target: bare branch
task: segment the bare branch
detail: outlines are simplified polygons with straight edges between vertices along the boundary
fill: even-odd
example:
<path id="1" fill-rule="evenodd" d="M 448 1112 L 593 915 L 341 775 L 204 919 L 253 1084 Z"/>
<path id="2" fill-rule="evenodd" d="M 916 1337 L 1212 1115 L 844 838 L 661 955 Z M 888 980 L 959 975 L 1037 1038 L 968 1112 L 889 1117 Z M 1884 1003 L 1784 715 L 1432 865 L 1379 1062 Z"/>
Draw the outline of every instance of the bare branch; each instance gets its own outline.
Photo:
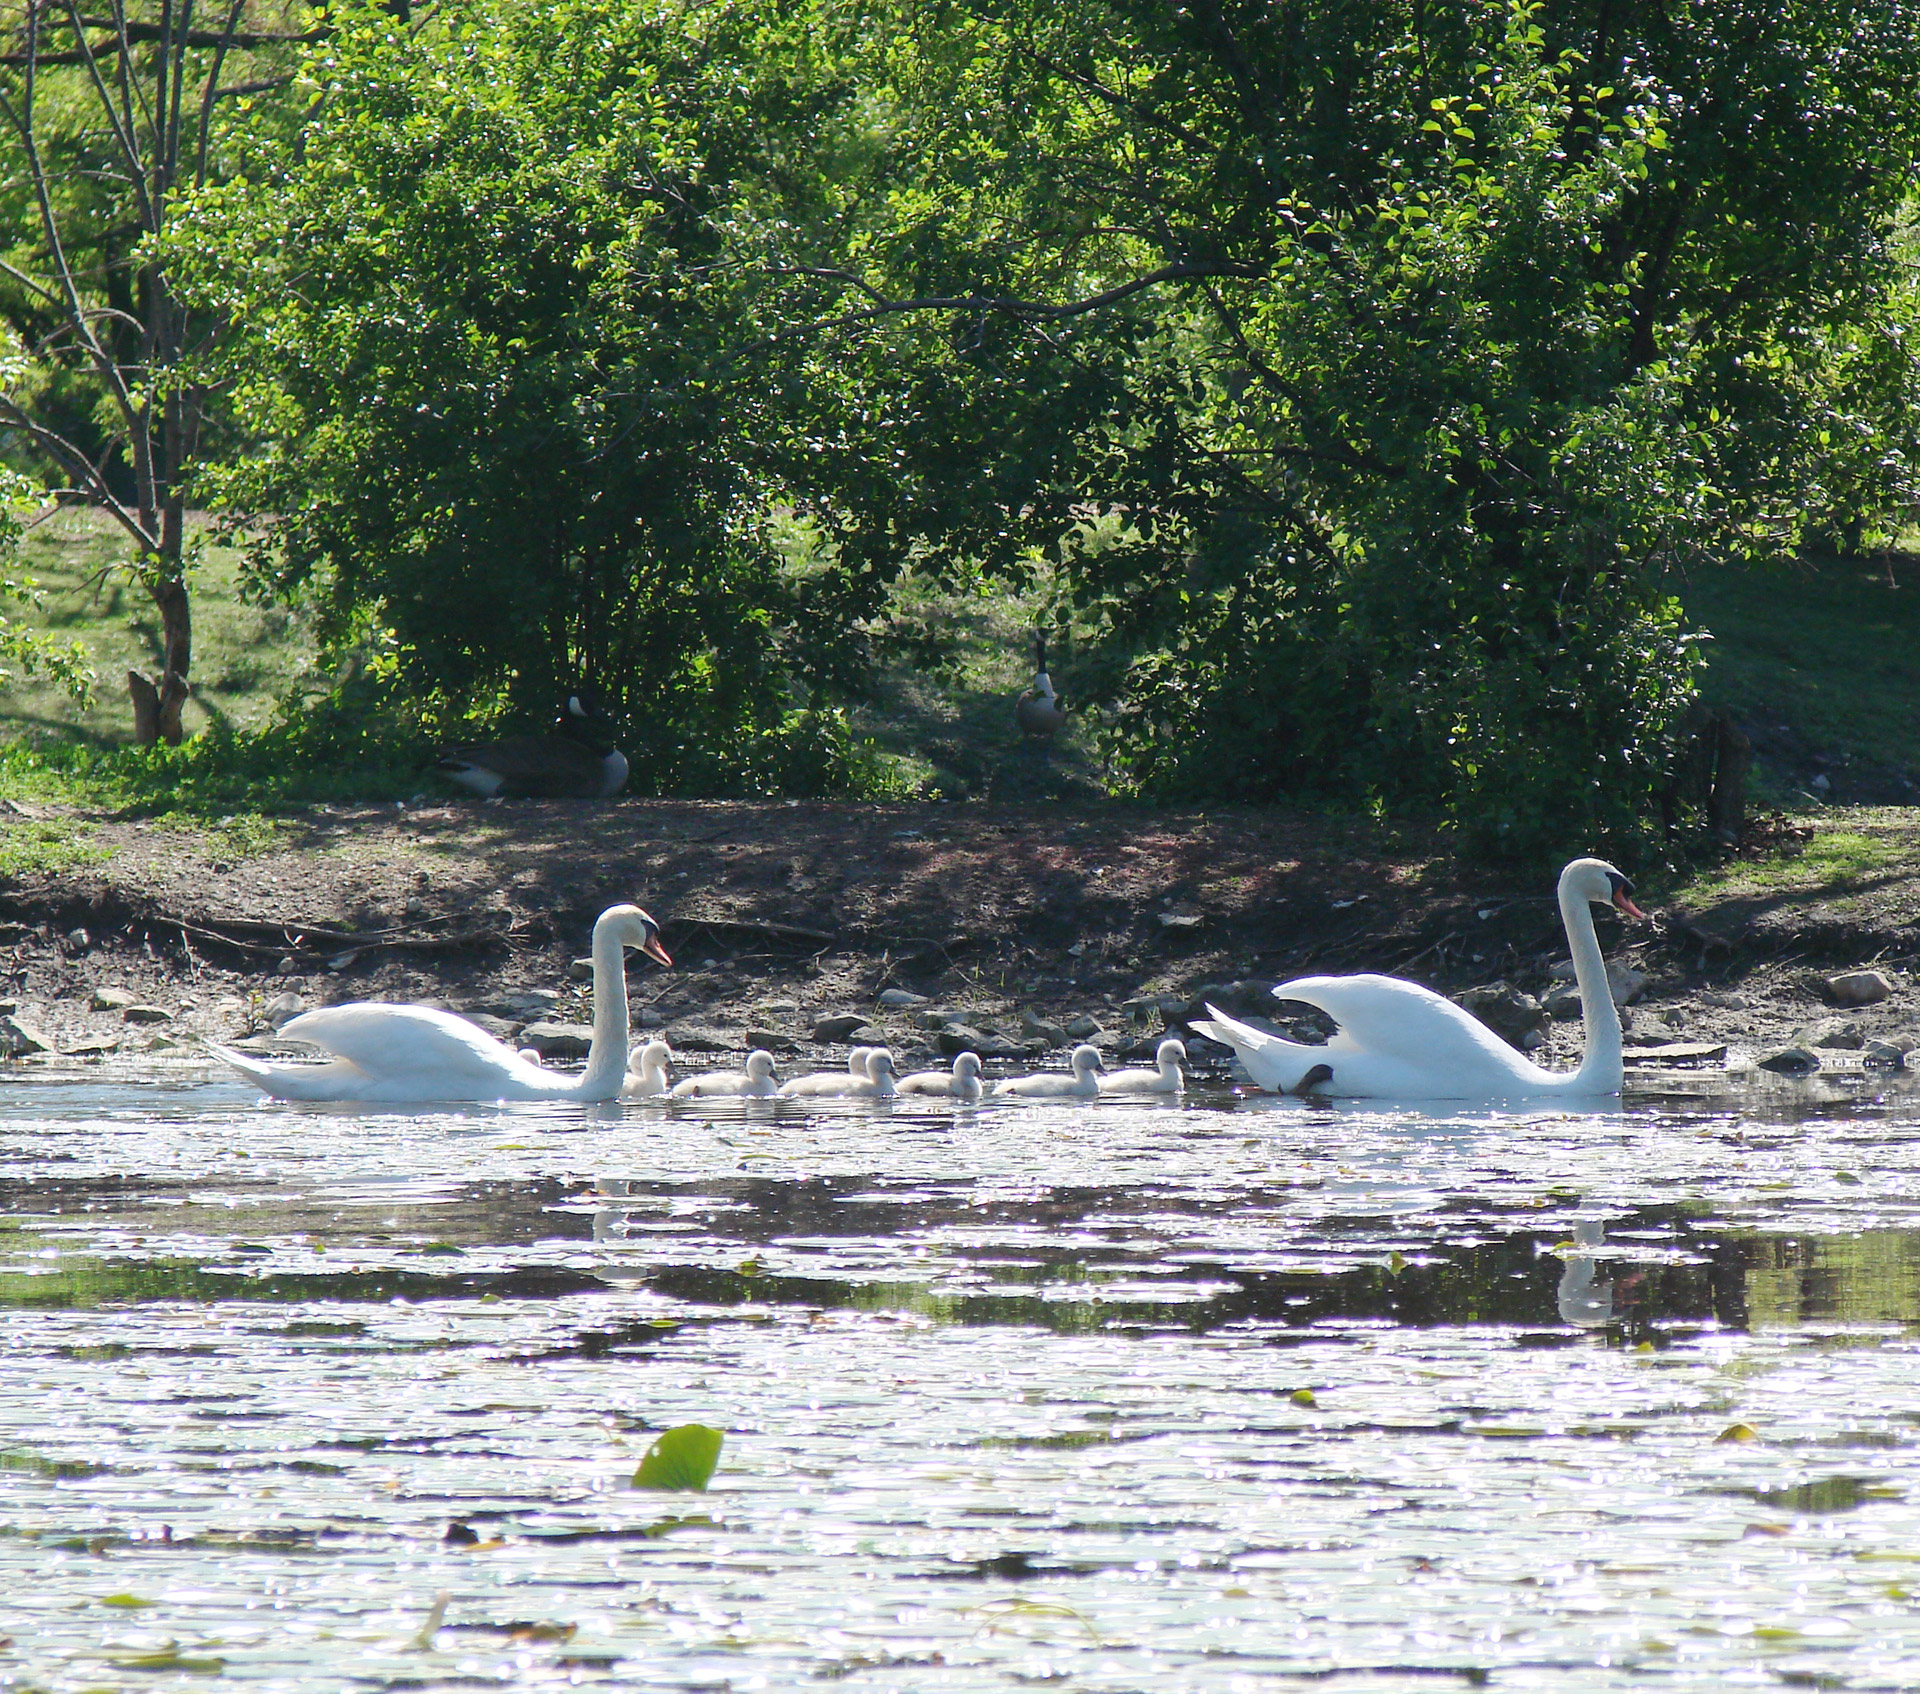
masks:
<path id="1" fill-rule="evenodd" d="M 861 310 L 819 318 L 779 332 L 759 344 L 766 346 L 818 331 L 843 328 L 888 317 L 923 311 L 966 311 L 996 313 L 1024 320 L 1063 320 L 1103 309 L 1140 292 L 1167 282 L 1224 276 L 1254 278 L 1263 274 L 1259 269 L 1229 260 L 1206 263 L 1175 262 L 1083 299 L 1058 304 L 1024 300 L 1009 296 L 976 294 L 905 299 L 890 298 L 852 273 L 820 267 L 787 267 L 773 273 L 806 276 L 835 281 L 858 290 L 876 304 Z"/>
<path id="2" fill-rule="evenodd" d="M 58 433 L 38 422 L 10 398 L 0 395 L 0 419 L 26 432 L 79 478 L 82 485 L 77 491 L 108 510 L 128 533 L 146 550 L 156 550 L 159 541 L 114 494 L 102 471 L 83 451 Z"/>

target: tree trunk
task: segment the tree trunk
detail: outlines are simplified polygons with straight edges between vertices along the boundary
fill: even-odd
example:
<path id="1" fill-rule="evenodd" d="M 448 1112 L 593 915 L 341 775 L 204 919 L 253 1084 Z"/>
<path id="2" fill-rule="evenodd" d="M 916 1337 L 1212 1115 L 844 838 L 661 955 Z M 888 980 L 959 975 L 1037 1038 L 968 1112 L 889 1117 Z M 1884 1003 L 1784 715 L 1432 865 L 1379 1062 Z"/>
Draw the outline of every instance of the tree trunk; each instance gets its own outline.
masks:
<path id="1" fill-rule="evenodd" d="M 178 575 L 150 580 L 149 589 L 162 621 L 162 672 L 157 685 L 139 672 L 128 672 L 129 690 L 133 705 L 135 742 L 149 746 L 158 741 L 177 746 L 183 739 L 182 709 L 188 696 L 191 655 L 191 614 L 189 597 L 183 580 Z"/>

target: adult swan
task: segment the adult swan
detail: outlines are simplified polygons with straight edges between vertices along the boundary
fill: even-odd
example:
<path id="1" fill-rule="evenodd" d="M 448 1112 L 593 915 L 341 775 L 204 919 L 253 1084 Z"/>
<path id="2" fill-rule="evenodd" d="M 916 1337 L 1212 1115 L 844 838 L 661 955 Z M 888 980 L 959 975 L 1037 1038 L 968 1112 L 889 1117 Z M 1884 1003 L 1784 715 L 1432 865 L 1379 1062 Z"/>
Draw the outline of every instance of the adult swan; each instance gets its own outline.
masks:
<path id="1" fill-rule="evenodd" d="M 1591 905 L 1609 904 L 1636 920 L 1646 916 L 1631 900 L 1631 881 L 1604 861 L 1583 858 L 1567 865 L 1559 879 L 1558 896 L 1584 1012 L 1585 1052 L 1577 1070 L 1552 1073 L 1532 1063 L 1464 1010 L 1418 984 L 1379 975 L 1309 977 L 1278 985 L 1274 997 L 1314 1004 L 1340 1026 L 1325 1046 L 1298 1044 L 1250 1027 L 1208 1005 L 1211 1021 L 1195 1020 L 1190 1027 L 1232 1046 L 1256 1085 L 1279 1092 L 1319 1091 L 1329 1096 L 1392 1099 L 1498 1099 L 1535 1096 L 1597 1096 L 1619 1093 L 1623 1076 L 1621 1027 L 1595 931 Z"/>
<path id="2" fill-rule="evenodd" d="M 595 1102 L 617 1099 L 625 1079 L 629 1019 L 623 949 L 634 946 L 666 966 L 672 962 L 659 940 L 656 921 L 635 905 L 617 905 L 600 914 L 593 931 L 594 1024 L 586 1071 L 574 1077 L 547 1071 L 455 1014 L 430 1008 L 376 1003 L 351 1003 L 308 1012 L 282 1025 L 281 1036 L 311 1043 L 331 1055 L 324 1063 L 264 1063 L 215 1045 L 213 1051 L 266 1093 L 285 1100 L 395 1102 L 567 1099 Z"/>

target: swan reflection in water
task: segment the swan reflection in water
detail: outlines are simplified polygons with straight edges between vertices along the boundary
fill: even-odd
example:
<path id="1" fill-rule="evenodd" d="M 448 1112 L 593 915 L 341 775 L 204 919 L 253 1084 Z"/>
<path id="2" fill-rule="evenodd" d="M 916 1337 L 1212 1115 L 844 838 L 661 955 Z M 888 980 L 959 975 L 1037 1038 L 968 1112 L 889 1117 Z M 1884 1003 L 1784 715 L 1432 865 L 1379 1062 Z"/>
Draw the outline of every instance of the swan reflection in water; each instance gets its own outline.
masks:
<path id="1" fill-rule="evenodd" d="M 1571 1249 L 1561 1249 L 1565 1263 L 1556 1293 L 1558 1311 L 1563 1322 L 1580 1328 L 1600 1328 L 1638 1316 L 1640 1328 L 1645 1326 L 1646 1313 L 1629 1311 L 1639 1305 L 1637 1293 L 1643 1274 L 1637 1271 L 1616 1279 L 1599 1280 L 1606 1243 L 1604 1217 L 1590 1216 L 1576 1219 Z"/>

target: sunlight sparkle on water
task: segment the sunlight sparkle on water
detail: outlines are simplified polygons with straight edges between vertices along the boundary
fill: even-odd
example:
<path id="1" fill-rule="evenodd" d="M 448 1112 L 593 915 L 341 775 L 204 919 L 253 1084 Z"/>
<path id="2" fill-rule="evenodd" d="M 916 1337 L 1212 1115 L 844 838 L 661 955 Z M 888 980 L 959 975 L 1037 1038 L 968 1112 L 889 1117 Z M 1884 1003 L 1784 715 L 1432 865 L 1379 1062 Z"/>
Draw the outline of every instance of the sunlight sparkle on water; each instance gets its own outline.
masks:
<path id="1" fill-rule="evenodd" d="M 1205 1096 L 1184 1106 L 479 1108 L 366 1114 L 276 1106 L 186 1068 L 0 1083 L 0 1324 L 0 1687 L 71 1690 L 223 1679 L 285 1690 L 492 1681 L 692 1688 L 996 1689 L 1027 1681 L 1080 1690 L 1364 1689 L 1906 1688 L 1920 1685 L 1920 1115 L 1902 1098 L 1809 1106 L 1788 1095 L 1566 1112 L 1386 1113 Z M 654 1433 L 688 1421 L 727 1431 L 712 1491 L 671 1496 L 627 1486 Z"/>

